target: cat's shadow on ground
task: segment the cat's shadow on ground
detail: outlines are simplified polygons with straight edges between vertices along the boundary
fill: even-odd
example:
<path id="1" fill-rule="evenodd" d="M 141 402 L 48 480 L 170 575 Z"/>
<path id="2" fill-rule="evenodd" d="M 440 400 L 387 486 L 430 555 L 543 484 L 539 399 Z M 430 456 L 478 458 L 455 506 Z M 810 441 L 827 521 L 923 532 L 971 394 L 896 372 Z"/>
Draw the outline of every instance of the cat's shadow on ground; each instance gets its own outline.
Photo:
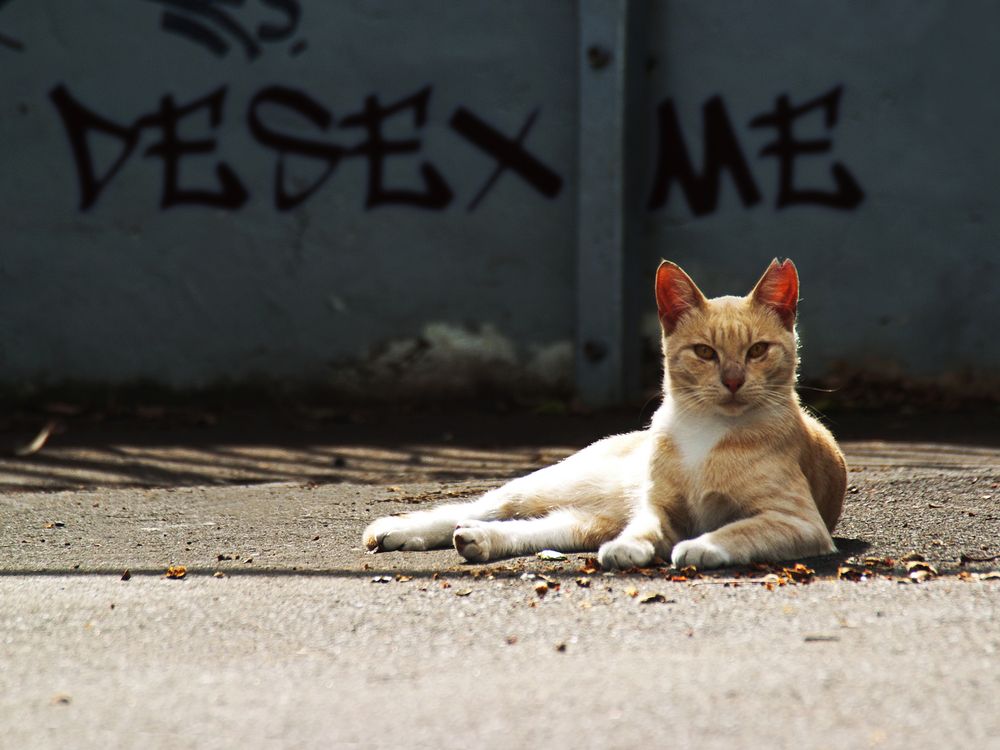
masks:
<path id="1" fill-rule="evenodd" d="M 836 576 L 838 570 L 848 559 L 864 555 L 870 548 L 871 544 L 862 540 L 840 537 L 833 537 L 837 552 L 821 556 L 797 558 L 792 560 L 777 562 L 766 566 L 773 568 L 791 567 L 797 563 L 801 563 L 812 569 L 819 576 Z M 715 571 L 702 572 L 702 575 L 724 576 L 728 573 L 750 571 L 759 573 L 761 566 L 736 566 Z"/>
<path id="2" fill-rule="evenodd" d="M 822 577 L 836 577 L 838 570 L 848 559 L 861 556 L 871 548 L 871 544 L 862 540 L 840 537 L 833 537 L 838 552 L 820 556 L 799 558 L 763 565 L 735 566 L 707 571 L 698 571 L 702 577 L 715 577 L 724 578 L 736 573 L 744 575 L 760 575 L 763 568 L 773 569 L 790 568 L 797 563 L 801 563 L 813 570 L 816 575 Z"/>
<path id="3" fill-rule="evenodd" d="M 833 537 L 838 552 L 822 556 L 802 560 L 802 562 L 812 568 L 820 575 L 836 575 L 838 569 L 849 558 L 861 556 L 871 548 L 871 544 L 862 540 L 839 537 Z"/>
<path id="4" fill-rule="evenodd" d="M 862 556 L 871 548 L 871 544 L 862 540 L 840 537 L 833 537 L 838 552 L 825 555 L 812 557 L 805 557 L 761 565 L 735 566 L 713 570 L 699 572 L 702 577 L 715 577 L 724 578 L 736 573 L 744 575 L 761 575 L 763 568 L 778 570 L 782 568 L 790 568 L 797 563 L 801 563 L 813 570 L 816 575 L 822 577 L 836 577 L 839 568 L 845 564 L 848 559 Z"/>
<path id="5" fill-rule="evenodd" d="M 818 577 L 836 577 L 839 568 L 845 564 L 848 559 L 863 556 L 871 547 L 871 543 L 858 539 L 833 537 L 838 552 L 821 556 L 796 558 L 791 560 L 761 565 L 734 566 L 704 571 L 698 571 L 699 577 L 710 578 L 728 578 L 736 574 L 743 576 L 761 576 L 763 570 L 778 570 L 801 563 L 812 569 Z M 557 577 L 561 574 L 567 575 L 576 572 L 556 569 L 545 573 Z M 458 569 L 472 569 L 480 567 L 478 563 L 461 563 Z M 648 575 L 650 569 L 634 570 L 621 572 L 626 574 L 633 573 Z M 495 573 L 513 575 L 523 572 L 519 569 Z M 505 558 L 510 561 L 525 561 L 531 559 L 524 557 Z M 669 568 L 669 564 L 664 563 L 654 567 L 665 569 Z M 583 557 L 586 553 L 577 553 L 573 556 Z M 503 562 L 502 559 L 490 562 Z"/>

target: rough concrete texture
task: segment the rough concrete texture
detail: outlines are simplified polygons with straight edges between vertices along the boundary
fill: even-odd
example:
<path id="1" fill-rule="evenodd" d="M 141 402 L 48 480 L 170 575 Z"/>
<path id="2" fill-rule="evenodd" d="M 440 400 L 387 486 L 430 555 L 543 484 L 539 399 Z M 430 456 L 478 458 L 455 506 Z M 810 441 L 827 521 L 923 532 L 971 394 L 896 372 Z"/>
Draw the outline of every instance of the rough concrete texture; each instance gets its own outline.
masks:
<path id="1" fill-rule="evenodd" d="M 155 577 L 82 576 L 77 578 L 38 575 L 2 578 L 4 669 L 0 675 L 0 712 L 6 719 L 4 746 L 14 748 L 328 748 L 351 747 L 586 747 L 671 746 L 803 748 L 953 746 L 997 747 L 1000 719 L 997 712 L 1000 584 L 939 581 L 919 585 L 819 583 L 770 591 L 757 587 L 658 585 L 668 602 L 643 605 L 623 591 L 630 585 L 652 588 L 628 578 L 598 579 L 586 590 L 567 580 L 561 592 L 538 600 L 530 585 L 517 579 L 477 582 L 450 577 L 451 588 L 425 577 L 406 582 L 371 584 L 367 575 L 195 577 L 181 582 Z"/>
<path id="2" fill-rule="evenodd" d="M 352 482 L 281 481 L 255 485 L 131 487 L 105 476 L 116 487 L 36 492 L 7 490 L 0 498 L 0 643 L 0 748 L 288 748 L 407 747 L 670 746 L 808 748 L 958 746 L 999 748 L 1000 582 L 981 576 L 1000 566 L 1000 451 L 986 447 L 847 442 L 853 470 L 835 558 L 804 561 L 818 572 L 814 582 L 765 586 L 764 571 L 746 570 L 675 582 L 670 570 L 608 575 L 589 570 L 584 554 L 549 562 L 527 557 L 480 566 L 464 565 L 453 551 L 370 556 L 361 550 L 360 530 L 373 517 L 476 494 L 518 471 L 569 448 L 449 448 L 453 464 L 433 469 L 475 478 L 418 482 L 395 472 L 397 466 L 423 466 L 392 454 L 378 470 L 375 446 L 355 446 L 345 467 L 371 451 L 369 472 Z M 837 580 L 835 569 L 849 559 L 899 557 L 921 552 L 942 575 L 912 584 L 903 567 L 876 567 L 866 581 Z M 327 452 L 272 446 L 244 458 L 253 471 L 300 471 Z M 193 450 L 207 476 L 213 453 L 225 480 L 233 451 L 203 446 Z M 63 470 L 94 468 L 66 448 Z M 185 579 L 165 578 L 168 565 L 187 566 Z M 351 446 L 326 447 L 341 456 Z"/>

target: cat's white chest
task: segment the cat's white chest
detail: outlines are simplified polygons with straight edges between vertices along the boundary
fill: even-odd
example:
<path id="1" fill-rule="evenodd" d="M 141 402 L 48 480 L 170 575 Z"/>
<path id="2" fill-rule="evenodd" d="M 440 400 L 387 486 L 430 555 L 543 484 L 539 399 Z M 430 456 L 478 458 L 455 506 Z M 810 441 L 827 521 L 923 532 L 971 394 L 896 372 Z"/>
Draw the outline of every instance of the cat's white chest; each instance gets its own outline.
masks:
<path id="1" fill-rule="evenodd" d="M 712 417 L 694 418 L 676 418 L 672 420 L 667 432 L 679 454 L 683 466 L 689 473 L 698 473 L 712 451 L 731 429 L 731 425 L 723 420 Z"/>

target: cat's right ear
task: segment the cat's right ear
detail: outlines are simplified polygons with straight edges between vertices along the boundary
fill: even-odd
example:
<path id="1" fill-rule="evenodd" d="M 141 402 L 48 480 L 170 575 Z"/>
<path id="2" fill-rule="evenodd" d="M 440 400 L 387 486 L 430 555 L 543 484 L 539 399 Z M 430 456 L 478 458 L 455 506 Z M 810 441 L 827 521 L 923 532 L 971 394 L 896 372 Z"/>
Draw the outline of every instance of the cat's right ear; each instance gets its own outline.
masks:
<path id="1" fill-rule="evenodd" d="M 701 308 L 706 304 L 705 297 L 686 273 L 677 264 L 663 260 L 657 270 L 655 289 L 659 318 L 664 331 L 668 335 L 672 334 L 682 316 L 691 310 Z"/>

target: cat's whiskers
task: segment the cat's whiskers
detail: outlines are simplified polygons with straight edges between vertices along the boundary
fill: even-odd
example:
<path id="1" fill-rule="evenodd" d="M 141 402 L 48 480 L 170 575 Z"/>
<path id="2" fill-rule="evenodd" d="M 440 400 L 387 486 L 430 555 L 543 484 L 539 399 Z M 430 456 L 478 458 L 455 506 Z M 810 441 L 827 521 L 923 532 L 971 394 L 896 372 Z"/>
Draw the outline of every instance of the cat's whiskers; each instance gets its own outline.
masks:
<path id="1" fill-rule="evenodd" d="M 794 386 L 796 390 L 807 390 L 824 393 L 836 393 L 841 389 L 835 388 L 823 388 L 798 384 L 797 384 Z"/>

